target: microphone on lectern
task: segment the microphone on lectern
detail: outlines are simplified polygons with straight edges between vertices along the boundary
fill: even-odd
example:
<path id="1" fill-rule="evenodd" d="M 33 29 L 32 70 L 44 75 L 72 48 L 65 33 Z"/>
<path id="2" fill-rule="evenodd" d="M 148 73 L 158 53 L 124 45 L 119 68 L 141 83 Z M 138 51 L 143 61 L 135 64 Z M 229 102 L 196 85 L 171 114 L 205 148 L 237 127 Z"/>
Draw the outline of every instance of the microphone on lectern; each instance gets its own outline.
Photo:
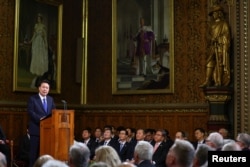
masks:
<path id="1" fill-rule="evenodd" d="M 64 105 L 64 110 L 67 110 L 67 102 L 65 100 L 61 100 L 61 101 Z"/>

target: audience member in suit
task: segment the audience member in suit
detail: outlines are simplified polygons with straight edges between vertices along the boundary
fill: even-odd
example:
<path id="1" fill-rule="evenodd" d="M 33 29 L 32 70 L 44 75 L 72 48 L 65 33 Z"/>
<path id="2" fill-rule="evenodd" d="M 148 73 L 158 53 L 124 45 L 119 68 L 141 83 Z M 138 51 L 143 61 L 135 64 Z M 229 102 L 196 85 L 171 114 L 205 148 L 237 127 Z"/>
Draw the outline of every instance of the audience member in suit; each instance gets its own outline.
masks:
<path id="1" fill-rule="evenodd" d="M 99 144 L 99 141 L 100 143 L 103 139 L 103 135 L 102 130 L 100 127 L 96 127 L 95 129 L 94 136 L 95 142 Z"/>
<path id="2" fill-rule="evenodd" d="M 5 133 L 4 132 L 1 127 L 0 125 L 0 152 L 2 152 L 5 156 L 5 157 L 7 160 L 8 165 L 10 162 L 10 149 L 6 143 L 8 142 L 6 139 Z"/>
<path id="3" fill-rule="evenodd" d="M 93 159 L 95 155 L 95 149 L 96 149 L 98 145 L 99 144 L 95 142 L 95 139 L 91 138 L 91 129 L 89 128 L 85 128 L 84 130 L 83 128 L 82 135 L 82 142 L 86 144 L 90 151 L 90 160 L 94 160 Z"/>
<path id="4" fill-rule="evenodd" d="M 29 125 L 30 141 L 30 151 L 30 167 L 32 167 L 39 155 L 40 133 L 40 121 L 51 114 L 52 113 L 52 109 L 55 109 L 55 106 L 54 101 L 52 97 L 48 95 L 50 88 L 49 81 L 45 80 L 42 80 L 39 84 L 38 90 L 38 94 L 33 95 L 29 98 L 28 103 L 28 108 L 27 108 L 30 119 Z M 44 105 L 44 99 L 46 103 Z"/>
<path id="5" fill-rule="evenodd" d="M 124 129 L 120 129 L 119 132 L 119 137 L 118 141 L 120 142 L 117 142 L 117 146 L 115 148 L 122 162 L 129 160 L 130 156 L 129 153 L 130 155 L 129 149 L 130 145 L 127 141 L 128 132 L 127 132 L 125 128 Z"/>
<path id="6" fill-rule="evenodd" d="M 246 133 L 239 133 L 236 138 L 236 142 L 240 147 L 242 151 L 250 151 L 250 135 Z"/>
<path id="7" fill-rule="evenodd" d="M 140 128 L 141 129 L 137 129 L 136 134 L 136 140 L 132 140 L 130 143 L 130 147 L 129 149 L 130 155 L 129 160 L 130 160 L 132 159 L 134 154 L 134 150 L 136 146 L 139 141 L 144 141 L 146 134 L 145 135 L 145 130 Z"/>
<path id="8" fill-rule="evenodd" d="M 193 143 L 194 148 L 197 149 L 197 146 L 201 144 L 205 144 L 205 137 L 206 139 L 205 133 L 206 133 L 204 129 L 202 128 L 196 128 L 194 131 L 194 136 L 195 134 L 196 141 L 194 142 Z"/>
<path id="9" fill-rule="evenodd" d="M 25 162 L 25 164 L 29 165 L 27 164 L 29 164 L 29 160 L 30 144 L 30 140 L 29 129 L 28 131 L 29 127 L 27 127 L 26 132 L 26 134 L 25 135 L 21 137 L 19 144 L 19 148 L 17 156 L 16 155 L 15 159 L 18 160 Z"/>
<path id="10" fill-rule="evenodd" d="M 227 129 L 225 128 L 220 128 L 218 131 L 222 136 L 224 139 L 228 139 L 229 137 L 229 133 Z"/>
<path id="11" fill-rule="evenodd" d="M 242 151 L 241 147 L 233 140 L 229 141 L 228 143 L 224 143 L 223 147 L 222 147 L 221 151 Z"/>
<path id="12" fill-rule="evenodd" d="M 111 124 L 112 137 L 113 139 L 118 140 L 119 138 L 119 136 L 117 134 L 116 128 L 112 125 Z"/>
<path id="13" fill-rule="evenodd" d="M 189 141 L 176 139 L 174 143 L 171 148 L 170 148 L 168 153 L 166 157 L 166 163 L 167 167 L 190 167 L 193 165 L 193 161 L 195 153 L 195 150 L 193 146 Z"/>
<path id="14" fill-rule="evenodd" d="M 177 131 L 175 135 L 175 139 L 183 140 L 187 140 L 187 139 L 186 135 L 184 131 Z"/>
<path id="15" fill-rule="evenodd" d="M 153 163 L 152 165 L 153 148 L 153 147 L 149 142 L 145 141 L 139 141 L 136 146 L 134 150 L 134 164 L 138 166 L 136 167 L 154 167 Z"/>
<path id="16" fill-rule="evenodd" d="M 103 139 L 104 137 L 103 142 L 102 140 L 99 144 L 99 146 L 107 145 L 112 147 L 115 148 L 117 144 L 118 140 L 112 138 L 112 133 L 111 129 L 107 128 L 104 130 Z"/>
<path id="17" fill-rule="evenodd" d="M 198 145 L 200 146 L 196 149 L 195 153 L 195 156 L 193 162 L 193 167 L 203 167 L 208 166 L 208 151 L 214 151 L 214 149 L 209 146 L 205 144 L 201 144 L 203 145 Z"/>
<path id="18" fill-rule="evenodd" d="M 174 142 L 171 138 L 169 134 L 169 131 L 166 129 L 164 129 L 165 133 L 166 133 L 165 138 L 164 140 L 166 144 L 167 150 L 169 150 L 171 146 L 172 146 Z"/>
<path id="19" fill-rule="evenodd" d="M 71 146 L 69 152 L 69 167 L 88 167 L 89 163 L 90 151 L 86 145 L 80 142 L 76 142 L 72 145 Z"/>
<path id="20" fill-rule="evenodd" d="M 145 132 L 146 133 L 145 137 L 145 141 L 147 141 L 152 144 L 152 143 L 154 140 L 154 136 L 156 132 L 155 129 L 146 129 Z"/>
<path id="21" fill-rule="evenodd" d="M 127 141 L 130 142 L 134 140 L 135 140 L 134 133 L 133 132 L 133 128 L 129 127 L 126 128 L 126 129 L 128 133 L 128 136 Z"/>
<path id="22" fill-rule="evenodd" d="M 163 129 L 158 129 L 156 132 L 155 136 L 154 134 L 154 139 L 153 148 L 154 146 L 153 152 L 153 156 L 152 160 L 156 167 L 166 167 L 166 166 L 165 162 L 167 153 L 171 146 L 172 145 L 167 145 L 167 144 L 164 140 L 166 136 L 166 131 Z"/>
<path id="23" fill-rule="evenodd" d="M 223 137 L 217 132 L 214 132 L 210 133 L 208 137 L 206 139 L 206 144 L 213 148 L 217 151 L 221 151 L 221 147 L 222 148 L 224 143 L 223 141 Z"/>

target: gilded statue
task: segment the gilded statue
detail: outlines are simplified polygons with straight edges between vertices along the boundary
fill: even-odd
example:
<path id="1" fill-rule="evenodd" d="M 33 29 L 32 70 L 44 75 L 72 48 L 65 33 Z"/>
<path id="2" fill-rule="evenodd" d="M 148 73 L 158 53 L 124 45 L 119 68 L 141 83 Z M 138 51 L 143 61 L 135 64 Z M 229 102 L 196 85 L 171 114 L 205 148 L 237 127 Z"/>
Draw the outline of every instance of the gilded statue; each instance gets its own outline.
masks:
<path id="1" fill-rule="evenodd" d="M 206 77 L 204 83 L 201 84 L 200 87 L 216 86 L 228 86 L 230 82 L 230 57 L 229 53 L 230 45 L 230 31 L 228 22 L 225 21 L 224 15 L 224 11 L 222 7 L 218 5 L 215 6 L 214 5 L 208 15 L 212 17 L 212 21 L 210 22 L 209 31 L 209 43 L 207 59 L 206 63 Z"/>

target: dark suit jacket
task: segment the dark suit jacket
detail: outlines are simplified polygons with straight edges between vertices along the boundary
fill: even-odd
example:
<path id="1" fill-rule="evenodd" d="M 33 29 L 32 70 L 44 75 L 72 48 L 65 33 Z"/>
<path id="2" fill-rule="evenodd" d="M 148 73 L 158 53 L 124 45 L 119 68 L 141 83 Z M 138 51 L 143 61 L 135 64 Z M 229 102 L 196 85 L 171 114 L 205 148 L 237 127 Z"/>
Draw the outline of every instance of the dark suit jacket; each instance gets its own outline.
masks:
<path id="1" fill-rule="evenodd" d="M 142 161 L 139 165 L 138 163 L 137 167 L 156 167 L 150 162 L 152 161 L 146 160 Z"/>
<path id="2" fill-rule="evenodd" d="M 30 135 L 39 136 L 40 136 L 40 120 L 43 116 L 44 117 L 51 115 L 52 109 L 55 109 L 55 106 L 53 98 L 49 96 L 46 96 L 47 99 L 48 113 L 46 113 L 43 107 L 43 105 L 40 97 L 39 94 L 37 94 L 32 96 L 31 96 L 28 101 L 28 113 L 30 117 L 29 127 L 29 131 Z"/>
<path id="3" fill-rule="evenodd" d="M 90 139 L 87 144 L 88 149 L 89 147 L 90 153 L 90 159 L 92 160 L 94 158 L 95 154 L 95 150 L 98 146 L 98 143 L 94 140 L 96 139 L 91 138 Z"/>
<path id="4" fill-rule="evenodd" d="M 130 143 L 126 142 L 125 143 L 121 150 L 120 149 L 120 144 L 121 143 L 117 142 L 115 148 L 115 149 L 117 152 L 122 162 L 126 161 L 126 160 L 130 159 L 130 151 L 129 153 L 130 149 L 129 151 L 130 147 Z"/>
<path id="5" fill-rule="evenodd" d="M 130 144 L 129 151 L 129 160 L 132 160 L 134 156 L 134 150 L 137 144 L 137 140 L 132 140 L 128 143 Z"/>
<path id="6" fill-rule="evenodd" d="M 118 140 L 111 138 L 111 139 L 107 145 L 113 147 L 115 149 L 117 145 Z M 99 145 L 100 146 L 104 145 L 105 140 L 104 142 L 104 140 L 100 142 Z"/>
<path id="7" fill-rule="evenodd" d="M 155 162 L 155 166 L 158 167 L 166 167 L 165 160 L 166 160 L 166 156 L 168 152 L 169 148 L 166 143 L 167 142 L 162 141 L 164 142 L 161 142 L 157 149 L 155 151 L 153 155 L 152 161 L 153 160 Z M 153 143 L 153 148 L 155 144 L 156 143 Z"/>
<path id="8" fill-rule="evenodd" d="M 198 141 L 194 141 L 196 142 L 192 142 L 193 145 L 195 149 L 197 149 L 198 143 Z M 205 138 L 202 143 L 205 144 Z"/>

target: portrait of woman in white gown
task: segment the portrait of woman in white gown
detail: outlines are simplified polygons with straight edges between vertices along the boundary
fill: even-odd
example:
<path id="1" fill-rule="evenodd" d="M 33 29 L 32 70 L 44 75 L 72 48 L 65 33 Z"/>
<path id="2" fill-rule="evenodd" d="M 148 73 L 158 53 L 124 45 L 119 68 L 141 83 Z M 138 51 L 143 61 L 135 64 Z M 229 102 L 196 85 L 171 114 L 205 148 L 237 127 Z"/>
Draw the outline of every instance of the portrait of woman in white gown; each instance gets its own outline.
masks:
<path id="1" fill-rule="evenodd" d="M 31 88 L 35 86 L 36 77 L 41 76 L 46 72 L 48 71 L 48 51 L 47 32 L 46 27 L 43 23 L 43 18 L 41 14 L 38 14 L 37 18 L 37 22 L 34 27 L 34 30 L 33 35 L 30 41 L 31 44 L 32 42 L 31 53 L 31 57 L 30 72 L 36 76 L 33 80 L 31 84 Z"/>

